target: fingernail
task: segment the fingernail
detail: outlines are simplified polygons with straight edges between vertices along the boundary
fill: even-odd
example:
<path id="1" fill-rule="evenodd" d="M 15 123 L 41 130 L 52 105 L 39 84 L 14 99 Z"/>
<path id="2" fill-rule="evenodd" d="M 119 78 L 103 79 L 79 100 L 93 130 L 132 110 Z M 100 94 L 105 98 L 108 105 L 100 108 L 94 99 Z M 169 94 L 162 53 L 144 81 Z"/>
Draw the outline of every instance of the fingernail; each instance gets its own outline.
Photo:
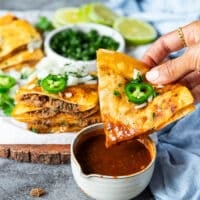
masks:
<path id="1" fill-rule="evenodd" d="M 155 70 L 152 70 L 146 73 L 146 76 L 147 80 L 152 81 L 156 81 L 154 80 L 158 79 L 159 75 L 159 71 L 154 69 Z"/>

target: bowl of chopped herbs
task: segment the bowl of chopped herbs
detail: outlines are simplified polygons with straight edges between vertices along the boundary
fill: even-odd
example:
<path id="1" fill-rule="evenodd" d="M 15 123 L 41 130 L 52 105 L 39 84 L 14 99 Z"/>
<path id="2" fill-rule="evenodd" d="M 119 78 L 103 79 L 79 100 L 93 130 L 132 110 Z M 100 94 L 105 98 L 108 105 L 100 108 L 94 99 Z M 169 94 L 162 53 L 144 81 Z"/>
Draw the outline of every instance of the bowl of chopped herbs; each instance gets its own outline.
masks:
<path id="1" fill-rule="evenodd" d="M 66 64 L 74 62 L 78 62 L 86 66 L 90 67 L 92 71 L 96 70 L 96 61 L 95 63 L 96 57 L 96 51 L 99 49 L 105 49 L 123 52 L 125 49 L 125 43 L 123 38 L 120 33 L 113 29 L 109 27 L 102 25 L 91 23 L 81 23 L 79 24 L 71 25 L 56 29 L 50 32 L 47 36 L 44 43 L 45 49 L 46 54 L 57 61 L 57 62 L 62 64 Z"/>

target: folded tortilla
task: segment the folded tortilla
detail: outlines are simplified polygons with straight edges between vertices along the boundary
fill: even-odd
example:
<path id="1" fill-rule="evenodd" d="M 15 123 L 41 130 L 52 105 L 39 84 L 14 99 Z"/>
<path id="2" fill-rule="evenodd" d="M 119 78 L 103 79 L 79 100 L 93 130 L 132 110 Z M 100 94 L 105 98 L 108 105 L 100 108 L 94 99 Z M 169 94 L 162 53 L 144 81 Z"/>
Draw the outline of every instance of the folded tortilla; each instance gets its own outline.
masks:
<path id="1" fill-rule="evenodd" d="M 62 113 L 57 110 L 49 109 L 51 108 L 44 108 L 32 106 L 27 106 L 23 104 L 17 104 L 14 109 L 12 113 L 12 117 L 19 121 L 24 122 L 28 124 L 28 128 L 31 130 L 33 129 L 40 133 L 44 133 L 61 132 L 71 131 L 71 132 L 80 130 L 82 128 L 87 126 L 101 121 L 100 112 L 99 114 L 99 109 L 94 109 L 89 113 L 90 112 L 85 113 L 85 116 L 82 112 L 82 117 L 77 116 L 66 113 Z"/>
<path id="2" fill-rule="evenodd" d="M 64 114 L 60 116 L 63 116 L 69 120 L 78 119 L 84 119 L 98 112 L 99 111 L 99 107 L 98 105 L 95 107 L 89 110 L 81 112 L 73 112 L 69 113 L 67 112 L 63 112 L 58 109 L 53 108 L 49 107 L 44 107 L 28 106 L 22 103 L 18 103 L 15 107 L 12 113 L 12 117 L 13 117 L 19 121 L 26 122 L 30 122 L 36 120 L 46 119 L 57 116 L 57 115 L 62 113 Z M 55 120 L 57 120 L 56 118 Z"/>
<path id="3" fill-rule="evenodd" d="M 25 20 L 17 19 L 18 20 L 13 20 L 9 23 L 3 24 L 5 25 L 0 26 L 0 33 L 1 43 L 0 48 L 1 46 L 0 56 L 0 60 L 2 60 L 6 58 L 12 53 L 19 50 L 28 49 L 28 44 L 36 42 L 41 41 L 41 37 L 40 35 L 33 26 L 26 21 Z"/>
<path id="4" fill-rule="evenodd" d="M 124 90 L 125 84 L 132 79 L 134 68 L 138 70 L 143 74 L 149 70 L 144 64 L 126 55 L 116 52 L 105 50 L 99 50 L 97 54 L 97 66 L 99 82 L 99 97 L 101 114 L 105 129 L 106 137 L 106 146 L 110 146 L 119 142 L 125 141 L 141 135 L 151 133 L 184 116 L 194 110 L 194 104 L 193 106 L 194 99 L 190 92 L 186 87 L 179 84 L 173 84 L 160 88 L 153 86 L 158 94 L 155 98 L 144 107 L 139 109 L 137 107 L 133 102 L 129 102 Z M 113 94 L 116 90 L 120 93 L 120 97 Z"/>
<path id="5" fill-rule="evenodd" d="M 28 123 L 28 127 L 30 130 L 35 129 L 33 130 L 37 130 L 38 133 L 52 133 L 73 132 L 78 131 L 87 126 L 91 124 L 97 123 L 101 121 L 100 113 L 98 112 L 86 118 L 82 119 L 78 119 L 71 117 L 70 117 L 64 113 L 57 114 L 55 117 L 49 118 L 45 120 L 37 120 L 29 122 Z"/>
<path id="6" fill-rule="evenodd" d="M 4 70 L 10 68 L 14 68 L 18 65 L 23 64 L 21 63 L 35 62 L 40 60 L 43 56 L 43 51 L 42 53 L 41 49 L 37 49 L 32 52 L 31 52 L 27 50 L 21 51 L 16 54 L 15 54 L 12 56 L 5 59 L 0 62 L 0 69 Z"/>
<path id="7" fill-rule="evenodd" d="M 20 88 L 20 89 L 16 95 L 16 102 L 20 102 L 27 105 L 32 105 L 42 107 L 49 107 L 60 110 L 60 111 L 69 113 L 72 112 L 82 112 L 95 108 L 98 104 L 98 97 L 97 84 L 81 84 L 67 87 L 64 91 L 57 94 L 51 94 L 43 90 L 41 86 L 37 84 L 37 80 L 35 80 Z"/>
<path id="8" fill-rule="evenodd" d="M 12 70 L 20 71 L 24 68 L 27 67 L 34 68 L 36 65 L 40 60 L 33 60 L 35 61 L 31 61 L 23 62 L 19 64 L 13 65 L 7 68 L 4 68 L 3 70 L 4 72 L 8 72 Z"/>
<path id="9" fill-rule="evenodd" d="M 17 17 L 10 13 L 7 13 L 7 14 L 1 17 L 0 18 L 0 26 L 11 23 L 12 22 L 17 19 Z"/>

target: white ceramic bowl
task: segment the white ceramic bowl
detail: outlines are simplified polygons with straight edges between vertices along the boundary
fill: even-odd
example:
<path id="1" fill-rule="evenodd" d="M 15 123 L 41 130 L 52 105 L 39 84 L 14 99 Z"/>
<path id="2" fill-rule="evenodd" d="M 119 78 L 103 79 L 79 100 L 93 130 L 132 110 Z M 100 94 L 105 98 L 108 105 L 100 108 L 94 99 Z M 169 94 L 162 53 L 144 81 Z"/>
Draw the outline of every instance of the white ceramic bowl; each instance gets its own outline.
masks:
<path id="1" fill-rule="evenodd" d="M 55 60 L 57 64 L 62 66 L 67 63 L 73 63 L 75 62 L 78 66 L 82 65 L 87 67 L 87 70 L 88 72 L 97 70 L 96 69 L 96 60 L 92 60 L 86 61 L 78 60 L 78 61 L 70 59 L 58 54 L 54 51 L 51 49 L 50 44 L 51 39 L 58 33 L 70 28 L 76 30 L 80 30 L 84 32 L 89 32 L 89 31 L 94 29 L 95 30 L 101 35 L 103 35 L 111 37 L 119 43 L 119 47 L 118 47 L 117 51 L 124 52 L 125 50 L 125 42 L 123 38 L 120 33 L 113 29 L 109 27 L 102 25 L 91 23 L 80 23 L 78 24 L 65 26 L 54 30 L 49 33 L 45 39 L 44 46 L 46 55 Z"/>
<path id="2" fill-rule="evenodd" d="M 87 127 L 79 132 L 79 133 L 74 140 L 71 146 L 71 163 L 73 175 L 76 182 L 81 189 L 89 196 L 95 199 L 100 200 L 127 200 L 132 198 L 136 196 L 142 192 L 146 187 L 149 183 L 153 173 L 155 160 L 156 156 L 156 150 L 154 142 L 148 137 L 142 141 L 144 145 L 148 148 L 151 154 L 152 159 L 149 165 L 143 170 L 133 174 L 125 176 L 111 177 L 113 176 L 106 176 L 98 174 L 93 174 L 87 175 L 83 173 L 80 165 L 75 157 L 75 153 L 78 145 L 82 142 L 86 140 L 91 137 L 92 132 L 94 135 L 94 131 L 99 129 L 103 129 L 103 123 L 99 123 Z"/>

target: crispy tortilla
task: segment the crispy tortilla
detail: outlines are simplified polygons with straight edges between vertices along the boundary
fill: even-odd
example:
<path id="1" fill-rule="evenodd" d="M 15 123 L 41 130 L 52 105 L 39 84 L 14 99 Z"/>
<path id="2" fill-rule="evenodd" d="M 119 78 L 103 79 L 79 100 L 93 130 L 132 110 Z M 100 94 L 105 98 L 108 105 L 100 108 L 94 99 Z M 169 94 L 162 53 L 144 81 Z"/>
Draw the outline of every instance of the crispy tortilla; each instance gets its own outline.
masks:
<path id="1" fill-rule="evenodd" d="M 37 106 L 41 102 L 36 101 L 32 101 L 31 98 L 33 95 L 37 95 L 41 98 L 45 98 L 48 99 L 39 106 L 46 107 L 52 107 L 52 101 L 61 101 L 71 105 L 67 106 L 74 111 L 72 112 L 82 112 L 95 108 L 98 104 L 98 97 L 97 84 L 83 84 L 71 86 L 67 87 L 63 92 L 56 94 L 52 94 L 45 92 L 42 88 L 42 87 L 37 84 L 37 80 L 35 80 L 25 85 L 21 88 L 20 89 L 16 95 L 16 102 L 20 102 L 25 104 L 28 105 L 33 105 Z M 72 94 L 72 96 L 68 98 L 66 94 L 70 94 L 68 93 Z M 76 111 L 72 108 L 76 107 Z"/>
<path id="2" fill-rule="evenodd" d="M 46 119 L 57 116 L 57 114 L 64 114 L 59 117 L 63 116 L 69 120 L 78 119 L 84 119 L 98 112 L 99 110 L 99 106 L 97 106 L 89 110 L 83 112 L 69 113 L 64 113 L 60 111 L 57 109 L 46 107 L 44 107 L 28 106 L 22 103 L 18 103 L 15 107 L 12 113 L 12 117 L 19 121 L 26 122 L 30 122 L 36 120 Z M 56 118 L 53 120 L 57 120 Z"/>
<path id="3" fill-rule="evenodd" d="M 3 61 L 0 62 L 0 69 L 4 70 L 10 68 L 15 68 L 16 66 L 21 64 L 24 63 L 39 61 L 43 56 L 43 52 L 39 49 L 37 49 L 32 52 L 31 52 L 27 50 L 21 51 L 18 53 L 14 55 L 13 56 L 3 60 Z"/>
<path id="4" fill-rule="evenodd" d="M 132 58 L 120 53 L 106 50 L 99 50 L 97 54 L 97 66 L 99 81 L 99 93 L 101 116 L 104 123 L 106 138 L 106 146 L 110 146 L 119 142 L 131 139 L 140 135 L 153 132 L 178 119 L 190 112 L 194 109 L 193 102 L 194 100 L 189 90 L 185 87 L 179 84 L 168 85 L 162 88 L 158 89 L 155 86 L 154 88 L 160 94 L 154 98 L 152 102 L 148 103 L 146 107 L 139 109 L 137 109 L 133 103 L 129 102 L 124 90 L 125 85 L 133 76 L 133 70 L 135 69 L 140 70 L 143 74 L 149 70 L 144 64 Z M 120 93 L 120 97 L 112 94 L 116 90 Z"/>
<path id="5" fill-rule="evenodd" d="M 10 13 L 7 13 L 7 14 L 1 17 L 0 18 L 0 26 L 11 23 L 13 21 L 17 19 L 17 17 Z"/>
<path id="6" fill-rule="evenodd" d="M 26 21 L 19 19 L 15 20 L 14 20 L 7 24 L 0 26 L 1 49 L 0 54 L 0 60 L 7 57 L 10 54 L 15 51 L 23 49 L 27 49 L 27 45 L 31 42 L 37 41 L 41 41 L 41 39 L 40 35 L 33 26 Z"/>
<path id="7" fill-rule="evenodd" d="M 33 61 L 29 61 L 25 62 L 15 65 L 10 66 L 10 67 L 2 69 L 4 70 L 2 71 L 7 72 L 11 70 L 21 71 L 21 69 L 27 67 L 34 68 L 39 61 L 40 60 L 35 61 L 37 60 Z"/>
<path id="8" fill-rule="evenodd" d="M 74 115 L 72 115 L 65 113 L 61 113 L 57 111 L 52 110 L 50 115 L 46 113 L 50 112 L 45 108 L 43 108 L 32 106 L 27 106 L 23 104 L 17 104 L 12 113 L 12 117 L 19 121 L 24 122 L 28 124 L 28 128 L 36 130 L 40 133 L 64 132 L 72 132 L 77 131 L 84 127 L 94 123 L 100 122 L 101 120 L 99 109 L 92 112 L 88 115 L 86 115 L 82 117 L 81 118 Z"/>
<path id="9" fill-rule="evenodd" d="M 98 112 L 84 119 L 78 119 L 70 117 L 67 115 L 63 113 L 57 114 L 55 117 L 46 119 L 47 120 L 36 120 L 28 123 L 28 128 L 37 130 L 38 133 L 55 133 L 60 132 L 58 133 L 67 132 L 73 132 L 78 131 L 87 126 L 91 124 L 97 123 L 101 121 L 100 113 Z"/>

